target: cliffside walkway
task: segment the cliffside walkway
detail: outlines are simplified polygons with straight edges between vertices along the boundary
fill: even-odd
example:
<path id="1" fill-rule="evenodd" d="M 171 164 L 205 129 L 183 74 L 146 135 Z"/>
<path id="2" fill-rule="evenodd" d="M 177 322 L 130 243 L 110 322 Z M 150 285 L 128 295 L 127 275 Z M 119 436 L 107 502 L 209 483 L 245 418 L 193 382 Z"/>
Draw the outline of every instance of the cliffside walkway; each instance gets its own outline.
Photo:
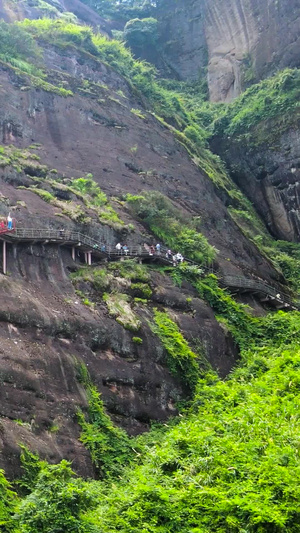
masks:
<path id="1" fill-rule="evenodd" d="M 120 260 L 126 257 L 133 257 L 142 260 L 155 261 L 164 264 L 173 264 L 173 260 L 167 256 L 168 249 L 162 245 L 160 252 L 150 253 L 148 249 L 141 245 L 133 247 L 129 246 L 127 254 L 122 251 L 117 251 L 115 245 L 111 246 L 97 240 L 89 236 L 84 234 L 63 229 L 58 230 L 31 228 L 16 228 L 0 233 L 0 240 L 2 240 L 3 248 L 2 260 L 3 274 L 7 274 L 7 244 L 27 243 L 30 244 L 56 244 L 60 246 L 65 246 L 71 248 L 72 259 L 76 262 L 76 251 L 84 255 L 85 264 L 91 265 L 93 257 L 99 260 Z M 262 280 L 248 278 L 236 276 L 223 276 L 219 273 L 214 271 L 218 278 L 222 287 L 237 293 L 249 293 L 257 296 L 260 301 L 268 303 L 278 309 L 294 310 L 300 309 L 299 305 L 295 304 L 289 296 L 279 291 Z M 185 259 L 189 264 L 203 268 L 195 262 Z"/>

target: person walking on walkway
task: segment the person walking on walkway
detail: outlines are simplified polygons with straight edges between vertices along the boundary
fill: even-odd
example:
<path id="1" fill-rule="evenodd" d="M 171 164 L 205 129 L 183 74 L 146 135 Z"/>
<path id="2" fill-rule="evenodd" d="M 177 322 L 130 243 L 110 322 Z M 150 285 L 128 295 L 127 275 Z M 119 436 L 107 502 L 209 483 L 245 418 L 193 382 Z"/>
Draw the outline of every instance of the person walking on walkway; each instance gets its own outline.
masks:
<path id="1" fill-rule="evenodd" d="M 123 251 L 126 256 L 128 255 L 128 253 L 129 249 L 127 245 L 125 244 L 123 247 Z"/>
<path id="2" fill-rule="evenodd" d="M 156 245 L 156 251 L 157 255 L 160 255 L 161 250 L 161 246 L 158 242 Z"/>
<path id="3" fill-rule="evenodd" d="M 118 244 L 117 242 L 116 248 L 118 255 L 120 255 L 122 250 L 122 246 L 120 242 Z"/>
<path id="4" fill-rule="evenodd" d="M 12 226 L 12 221 L 13 223 L 11 216 L 9 212 L 7 219 L 7 228 L 8 230 L 12 230 L 13 229 Z"/>

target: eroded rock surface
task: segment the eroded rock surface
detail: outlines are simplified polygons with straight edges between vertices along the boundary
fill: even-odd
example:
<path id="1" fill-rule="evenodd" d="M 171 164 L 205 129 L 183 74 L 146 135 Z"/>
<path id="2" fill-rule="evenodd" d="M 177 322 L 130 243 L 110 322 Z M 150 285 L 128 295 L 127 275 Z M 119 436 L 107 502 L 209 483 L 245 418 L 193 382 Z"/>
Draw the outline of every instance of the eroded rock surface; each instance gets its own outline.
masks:
<path id="1" fill-rule="evenodd" d="M 160 13 L 163 40 L 165 44 L 164 51 L 167 60 L 181 79 L 197 79 L 200 69 L 208 65 L 208 79 L 211 101 L 229 101 L 240 94 L 247 81 L 257 81 L 278 69 L 299 66 L 300 58 L 300 7 L 297 0 L 264 1 L 252 0 L 179 0 L 175 2 L 160 1 Z"/>
<path id="2" fill-rule="evenodd" d="M 271 233 L 277 238 L 296 242 L 300 242 L 300 121 L 295 120 L 294 125 L 277 135 L 280 126 L 275 122 L 271 120 L 265 124 L 257 126 L 257 130 L 261 138 L 265 135 L 266 141 L 256 145 L 245 140 L 231 139 L 215 139 L 212 144 L 213 148 L 225 159 L 235 181 L 253 203 L 256 209 L 266 224 Z"/>

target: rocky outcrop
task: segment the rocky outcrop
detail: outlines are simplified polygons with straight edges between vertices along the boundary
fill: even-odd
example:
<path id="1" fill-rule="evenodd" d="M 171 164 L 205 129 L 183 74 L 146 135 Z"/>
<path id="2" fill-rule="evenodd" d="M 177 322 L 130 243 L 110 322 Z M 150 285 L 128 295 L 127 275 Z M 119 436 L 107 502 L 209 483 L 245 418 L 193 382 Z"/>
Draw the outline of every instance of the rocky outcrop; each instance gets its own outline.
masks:
<path id="1" fill-rule="evenodd" d="M 200 68 L 208 66 L 208 79 L 211 101 L 229 101 L 240 94 L 247 83 L 259 80 L 276 70 L 289 66 L 299 66 L 300 62 L 300 8 L 297 0 L 281 0 L 277 2 L 270 0 L 262 2 L 255 0 L 179 0 L 159 3 L 159 13 L 165 58 L 172 66 L 174 70 L 181 79 L 197 79 Z"/>
<path id="2" fill-rule="evenodd" d="M 252 202 L 271 233 L 277 238 L 296 242 L 300 242 L 300 119 L 295 117 L 293 126 L 280 132 L 280 124 L 275 120 L 270 120 L 256 127 L 258 137 L 266 141 L 258 143 L 251 143 L 246 139 L 225 139 L 215 138 L 212 144 L 213 149 L 225 160 L 232 176 L 238 185 Z M 255 139 L 255 130 L 251 135 Z"/>
<path id="3" fill-rule="evenodd" d="M 205 30 L 207 42 L 209 59 L 208 68 L 208 82 L 212 101 L 228 101 L 240 94 L 247 81 L 257 81 L 276 70 L 289 66 L 300 66 L 300 7 L 297 0 L 281 0 L 277 2 L 270 0 L 263 1 L 253 0 L 214 0 L 213 2 L 206 0 L 205 5 Z"/>
<path id="4" fill-rule="evenodd" d="M 207 66 L 207 47 L 204 28 L 203 7 L 203 0 L 181 0 L 174 2 L 174 0 L 158 0 L 158 18 L 160 22 L 160 39 L 163 57 L 172 74 L 181 79 L 198 79 L 200 71 Z"/>

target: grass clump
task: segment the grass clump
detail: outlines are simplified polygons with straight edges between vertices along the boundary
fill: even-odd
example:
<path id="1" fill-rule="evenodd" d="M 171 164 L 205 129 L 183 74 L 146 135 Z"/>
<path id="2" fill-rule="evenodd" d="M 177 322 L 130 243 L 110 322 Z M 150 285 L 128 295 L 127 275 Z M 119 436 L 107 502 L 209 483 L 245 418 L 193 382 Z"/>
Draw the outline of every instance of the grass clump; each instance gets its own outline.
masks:
<path id="1" fill-rule="evenodd" d="M 139 337 L 132 337 L 132 342 L 139 345 L 143 343 L 143 339 L 142 339 Z"/>

